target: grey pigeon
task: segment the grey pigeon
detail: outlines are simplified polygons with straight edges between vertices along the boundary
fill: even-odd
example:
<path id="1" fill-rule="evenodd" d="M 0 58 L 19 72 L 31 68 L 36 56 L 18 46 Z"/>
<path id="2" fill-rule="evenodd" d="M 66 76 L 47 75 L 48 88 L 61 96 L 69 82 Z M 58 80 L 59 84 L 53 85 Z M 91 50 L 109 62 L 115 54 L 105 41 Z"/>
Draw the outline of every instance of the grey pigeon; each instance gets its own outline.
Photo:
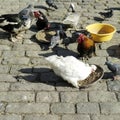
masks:
<path id="1" fill-rule="evenodd" d="M 46 4 L 50 7 L 48 8 L 52 7 L 56 9 L 58 9 L 58 8 L 54 2 L 54 0 L 46 0 Z"/>
<path id="2" fill-rule="evenodd" d="M 18 13 L 20 18 L 23 22 L 24 26 L 25 26 L 29 29 L 31 26 L 33 19 L 35 18 L 33 12 L 34 12 L 34 8 L 32 4 L 29 4 L 29 5 Z"/>
<path id="3" fill-rule="evenodd" d="M 49 48 L 53 48 L 58 44 L 60 43 L 60 32 L 61 31 L 57 30 L 55 35 L 53 36 L 52 36 Z"/>
<path id="4" fill-rule="evenodd" d="M 120 78 L 120 64 L 116 64 L 108 61 L 105 62 L 107 63 L 105 63 L 110 71 L 113 73 L 114 77 L 114 79 L 119 78 Z"/>

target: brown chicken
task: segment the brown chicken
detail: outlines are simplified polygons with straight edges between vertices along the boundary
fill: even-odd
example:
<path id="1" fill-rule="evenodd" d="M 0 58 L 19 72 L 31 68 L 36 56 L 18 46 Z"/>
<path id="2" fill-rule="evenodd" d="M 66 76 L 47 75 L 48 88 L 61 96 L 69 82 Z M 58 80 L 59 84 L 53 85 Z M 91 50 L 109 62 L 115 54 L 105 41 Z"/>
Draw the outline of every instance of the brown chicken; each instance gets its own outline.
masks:
<path id="1" fill-rule="evenodd" d="M 84 34 L 80 34 L 78 38 L 77 39 L 78 44 L 77 49 L 80 54 L 80 57 L 84 58 L 88 58 L 86 59 L 93 57 L 91 56 L 96 55 L 95 52 L 95 45 L 94 41 L 85 35 Z"/>

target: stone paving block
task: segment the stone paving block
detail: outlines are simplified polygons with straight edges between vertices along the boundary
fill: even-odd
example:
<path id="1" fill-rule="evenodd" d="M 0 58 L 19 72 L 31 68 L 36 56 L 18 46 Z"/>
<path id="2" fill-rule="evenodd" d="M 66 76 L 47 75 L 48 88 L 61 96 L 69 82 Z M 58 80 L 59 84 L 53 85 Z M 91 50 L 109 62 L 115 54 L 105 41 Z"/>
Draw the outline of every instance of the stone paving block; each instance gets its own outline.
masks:
<path id="1" fill-rule="evenodd" d="M 55 90 L 54 86 L 52 84 L 50 85 L 42 83 L 31 83 L 33 82 L 29 83 L 18 83 L 20 82 L 12 84 L 11 85 L 11 90 L 16 90 L 21 91 L 22 90 L 31 91 L 29 90 L 33 91 L 35 90 L 38 91 L 51 91 Z"/>
<path id="2" fill-rule="evenodd" d="M 105 102 L 104 103 L 100 103 L 101 113 L 104 114 L 120 114 L 120 102 L 107 102 L 109 103 Z"/>
<path id="3" fill-rule="evenodd" d="M 24 50 L 29 51 L 36 51 L 41 50 L 40 46 L 37 44 L 28 45 L 26 44 L 16 44 L 13 46 L 13 50 L 16 51 L 26 51 Z"/>
<path id="4" fill-rule="evenodd" d="M 91 58 L 90 58 L 88 62 L 89 62 L 89 64 L 99 63 L 100 64 L 105 64 L 106 58 L 107 57 L 102 57 L 102 60 L 101 57 L 93 57 Z"/>
<path id="5" fill-rule="evenodd" d="M 87 94 L 87 92 L 61 92 L 60 95 L 61 98 L 61 102 L 66 102 L 73 103 L 86 102 L 88 101 Z"/>
<path id="6" fill-rule="evenodd" d="M 77 113 L 84 114 L 100 114 L 99 106 L 98 103 L 95 103 L 91 102 L 93 103 L 87 102 L 85 103 L 78 103 L 77 106 Z"/>
<path id="7" fill-rule="evenodd" d="M 31 58 L 31 62 L 34 66 L 39 65 L 49 65 L 47 61 L 43 58 L 38 58 L 40 59 L 36 58 Z"/>
<path id="8" fill-rule="evenodd" d="M 0 92 L 0 101 L 5 102 L 31 102 L 35 101 L 35 94 L 32 92 L 20 92 L 22 91 L 17 92 L 13 91 L 15 92 L 9 92 L 11 91 L 7 92 Z"/>
<path id="9" fill-rule="evenodd" d="M 38 92 L 36 97 L 36 101 L 39 102 L 45 102 L 52 103 L 59 102 L 59 93 L 57 92 Z"/>
<path id="10" fill-rule="evenodd" d="M 51 104 L 51 112 L 54 114 L 74 114 L 75 112 L 75 108 L 74 104 L 66 103 L 53 103 L 55 104 Z"/>
<path id="11" fill-rule="evenodd" d="M 0 45 L 0 51 L 5 50 L 11 50 L 11 47 L 7 45 Z"/>
<path id="12" fill-rule="evenodd" d="M 23 57 L 25 55 L 25 51 L 20 51 L 22 52 L 18 51 L 3 51 L 3 53 L 2 57 L 4 58 L 8 58 L 8 59 L 12 57 Z"/>
<path id="13" fill-rule="evenodd" d="M 104 92 L 106 91 L 90 91 L 89 94 L 89 98 L 90 102 L 113 102 L 117 101 L 115 94 L 116 93 L 110 92 L 106 92 L 108 91 Z"/>
<path id="14" fill-rule="evenodd" d="M 0 119 L 3 120 L 22 120 L 22 116 L 20 115 L 10 114 L 12 115 L 0 115 Z"/>
<path id="15" fill-rule="evenodd" d="M 64 115 L 62 116 L 62 120 L 90 120 L 90 116 L 88 115 L 83 115 L 76 114 L 72 115 Z"/>
<path id="16" fill-rule="evenodd" d="M 6 108 L 6 113 L 14 113 L 19 114 L 26 113 L 29 114 L 27 113 L 31 114 L 32 113 L 45 114 L 49 113 L 49 104 L 45 103 L 9 103 Z"/>
<path id="17" fill-rule="evenodd" d="M 106 119 L 113 120 L 119 120 L 120 119 L 120 115 L 98 115 L 100 116 L 96 115 L 91 117 L 92 119 L 93 120 L 108 120 Z"/>
<path id="18" fill-rule="evenodd" d="M 5 59 L 1 62 L 4 64 L 8 64 L 17 65 L 27 65 L 29 63 L 30 59 L 26 57 L 14 57 L 16 58 L 11 58 L 7 59 L 9 58 L 3 58 Z"/>
<path id="19" fill-rule="evenodd" d="M 16 78 L 9 74 L 0 74 L 0 82 L 16 82 Z"/>
<path id="20" fill-rule="evenodd" d="M 10 83 L 8 83 L 0 82 L 0 89 L 1 93 L 3 91 L 8 91 L 10 88 Z"/>
<path id="21" fill-rule="evenodd" d="M 8 65 L 0 65 L 0 74 L 5 74 L 9 72 L 10 68 Z"/>
<path id="22" fill-rule="evenodd" d="M 47 114 L 49 115 L 25 115 L 25 116 L 24 120 L 60 120 L 60 117 L 56 115 L 51 115 Z"/>
<path id="23" fill-rule="evenodd" d="M 107 82 L 108 86 L 108 90 L 110 91 L 113 91 L 120 92 L 120 81 L 109 81 Z"/>

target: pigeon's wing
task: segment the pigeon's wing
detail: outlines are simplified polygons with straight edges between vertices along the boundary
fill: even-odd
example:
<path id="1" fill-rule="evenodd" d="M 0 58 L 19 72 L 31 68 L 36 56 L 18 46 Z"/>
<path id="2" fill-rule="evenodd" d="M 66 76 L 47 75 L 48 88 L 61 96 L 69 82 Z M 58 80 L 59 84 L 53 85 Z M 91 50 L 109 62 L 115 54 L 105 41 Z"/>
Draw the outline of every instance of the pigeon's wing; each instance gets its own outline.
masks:
<path id="1" fill-rule="evenodd" d="M 116 75 L 120 75 L 120 65 L 116 64 L 114 64 L 114 65 L 116 69 L 115 73 L 116 71 Z"/>
<path id="2" fill-rule="evenodd" d="M 116 74 L 116 68 L 115 64 L 109 63 L 111 62 L 106 62 L 106 64 L 109 70 L 115 74 Z"/>

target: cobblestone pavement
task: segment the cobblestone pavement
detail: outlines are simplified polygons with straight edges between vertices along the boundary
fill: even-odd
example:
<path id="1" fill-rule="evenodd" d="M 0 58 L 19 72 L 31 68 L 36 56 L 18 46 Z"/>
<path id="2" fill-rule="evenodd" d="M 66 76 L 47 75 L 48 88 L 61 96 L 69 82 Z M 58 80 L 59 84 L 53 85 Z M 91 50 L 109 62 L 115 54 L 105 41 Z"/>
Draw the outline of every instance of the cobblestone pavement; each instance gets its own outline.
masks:
<path id="1" fill-rule="evenodd" d="M 117 31 L 110 42 L 106 42 L 101 44 L 98 44 L 98 48 L 96 52 L 97 56 L 91 58 L 88 62 L 100 65 L 104 69 L 105 73 L 104 78 L 99 82 L 90 87 L 83 89 L 78 89 L 73 87 L 54 74 L 49 65 L 44 59 L 45 56 L 54 54 L 61 55 L 77 55 L 76 47 L 76 43 L 69 44 L 67 51 L 63 45 L 61 45 L 53 51 L 51 50 L 41 50 L 43 44 L 38 43 L 34 36 L 37 31 L 35 26 L 33 25 L 31 29 L 27 31 L 25 35 L 23 40 L 13 43 L 8 40 L 8 34 L 1 30 L 0 31 L 0 120 L 64 120 L 120 120 L 120 81 L 112 81 L 110 72 L 104 64 L 106 60 L 106 56 L 110 60 L 116 63 L 120 63 L 120 50 L 119 46 L 120 40 L 120 0 L 56 0 L 59 9 L 54 11 L 49 12 L 48 20 L 53 21 L 61 21 L 67 13 L 68 6 L 70 1 L 75 3 L 77 11 L 80 15 L 80 19 L 79 28 L 84 29 L 86 25 L 97 22 L 94 19 L 101 16 L 97 13 L 102 11 L 106 8 L 112 8 L 114 12 L 113 17 L 103 22 L 110 23 L 116 27 Z M 23 8 L 27 6 L 30 2 L 34 4 L 36 8 L 41 10 L 47 15 L 46 11 L 44 10 L 42 6 L 48 7 L 43 0 L 32 0 L 34 1 L 26 0 L 0 0 L 0 14 L 9 13 L 16 13 Z"/>

